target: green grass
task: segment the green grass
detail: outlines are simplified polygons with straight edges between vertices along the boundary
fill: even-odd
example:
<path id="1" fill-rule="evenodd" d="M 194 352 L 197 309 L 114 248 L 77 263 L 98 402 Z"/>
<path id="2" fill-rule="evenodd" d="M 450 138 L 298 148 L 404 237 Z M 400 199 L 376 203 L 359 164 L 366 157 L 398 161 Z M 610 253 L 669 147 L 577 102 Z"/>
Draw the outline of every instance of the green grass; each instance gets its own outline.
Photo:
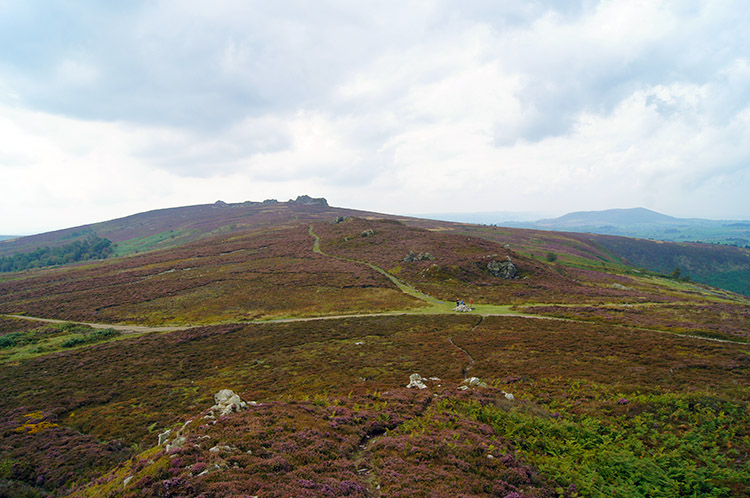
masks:
<path id="1" fill-rule="evenodd" d="M 750 444 L 746 429 L 750 423 L 750 414 L 742 403 L 724 400 L 709 393 L 697 393 L 671 394 L 636 395 L 621 399 L 623 410 L 609 414 L 604 411 L 580 416 L 562 409 L 553 416 L 520 410 L 512 405 L 482 406 L 475 403 L 458 405 L 455 410 L 489 424 L 500 434 L 514 440 L 522 456 L 558 482 L 572 482 L 580 496 L 601 497 L 699 496 L 712 497 L 730 497 L 750 480 L 750 464 L 734 466 L 741 453 L 733 444 Z"/>

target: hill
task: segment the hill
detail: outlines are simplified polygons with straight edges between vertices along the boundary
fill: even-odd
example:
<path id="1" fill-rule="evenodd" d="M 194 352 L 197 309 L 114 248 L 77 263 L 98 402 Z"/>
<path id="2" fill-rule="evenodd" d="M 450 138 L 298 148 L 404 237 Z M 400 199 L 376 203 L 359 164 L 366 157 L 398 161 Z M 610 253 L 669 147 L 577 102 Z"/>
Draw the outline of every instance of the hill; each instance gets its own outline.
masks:
<path id="1" fill-rule="evenodd" d="M 600 225 L 631 225 L 654 224 L 673 224 L 679 221 L 677 218 L 661 214 L 654 211 L 643 208 L 632 208 L 630 209 L 614 209 L 599 211 L 587 211 L 570 213 L 554 219 L 546 219 L 537 221 L 535 224 L 541 227 L 553 227 L 558 229 L 580 227 L 586 227 Z"/>
<path id="2" fill-rule="evenodd" d="M 557 218 L 521 221 L 516 217 L 509 217 L 502 213 L 449 213 L 430 216 L 439 219 L 521 228 L 616 235 L 634 238 L 681 242 L 698 242 L 728 245 L 750 248 L 750 221 L 726 221 L 692 218 L 688 219 L 672 217 L 643 208 L 632 208 L 597 211 L 573 212 Z"/>
<path id="3" fill-rule="evenodd" d="M 0 472 L 0 496 L 150 497 L 293 496 L 533 496 L 748 496 L 750 437 L 750 356 L 747 351 L 750 301 L 738 295 L 698 283 L 666 277 L 634 267 L 614 240 L 583 234 L 480 226 L 358 212 L 303 201 L 286 203 L 200 206 L 158 211 L 92 226 L 99 234 L 128 247 L 127 255 L 57 267 L 0 274 Z M 64 231 L 22 244 L 52 244 L 73 233 Z M 456 298 L 474 306 L 471 312 L 455 312 Z"/>

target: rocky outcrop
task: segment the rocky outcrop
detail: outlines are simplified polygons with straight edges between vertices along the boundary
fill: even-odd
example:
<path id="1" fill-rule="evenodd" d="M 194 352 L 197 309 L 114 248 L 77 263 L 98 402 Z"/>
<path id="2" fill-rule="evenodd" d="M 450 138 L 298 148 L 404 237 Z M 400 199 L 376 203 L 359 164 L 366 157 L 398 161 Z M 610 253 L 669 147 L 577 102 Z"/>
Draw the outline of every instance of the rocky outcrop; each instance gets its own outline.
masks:
<path id="1" fill-rule="evenodd" d="M 506 261 L 500 261 L 494 260 L 489 262 L 486 268 L 493 276 L 504 279 L 515 279 L 518 275 L 518 271 L 509 256 Z"/>
<path id="2" fill-rule="evenodd" d="M 350 216 L 339 216 L 334 220 L 333 224 L 337 224 L 345 222 L 350 220 L 354 218 Z"/>
<path id="3" fill-rule="evenodd" d="M 412 250 L 403 258 L 403 262 L 410 262 L 430 260 L 435 260 L 435 257 L 428 252 L 420 252 L 419 254 L 415 254 Z"/>
<path id="4" fill-rule="evenodd" d="M 372 229 L 369 229 L 362 232 L 361 232 L 360 236 L 363 237 L 370 237 L 376 234 L 375 233 Z"/>
<path id="5" fill-rule="evenodd" d="M 460 304 L 453 309 L 453 310 L 457 312 L 470 312 L 474 309 L 469 306 L 465 304 Z"/>
<path id="6" fill-rule="evenodd" d="M 471 377 L 466 379 L 461 383 L 469 387 L 480 387 L 484 388 L 487 387 L 487 384 L 477 377 Z"/>
<path id="7" fill-rule="evenodd" d="M 214 398 L 215 400 L 215 405 L 211 407 L 211 411 L 215 413 L 215 415 L 222 416 L 235 412 L 239 412 L 243 409 L 247 408 L 248 404 L 244 401 L 235 393 L 229 389 L 224 389 L 215 394 Z"/>
<path id="8" fill-rule="evenodd" d="M 274 199 L 267 199 L 263 201 L 262 200 L 262 204 L 268 205 L 269 204 L 277 204 L 278 202 L 278 200 Z"/>
<path id="9" fill-rule="evenodd" d="M 328 207 L 327 199 L 323 198 L 313 198 L 307 195 L 300 195 L 294 200 L 290 199 L 289 203 L 292 204 L 310 206 L 317 206 Z"/>
<path id="10" fill-rule="evenodd" d="M 427 387 L 424 383 L 422 377 L 417 373 L 415 373 L 410 376 L 410 381 L 408 385 L 405 387 L 410 388 L 424 389 Z"/>

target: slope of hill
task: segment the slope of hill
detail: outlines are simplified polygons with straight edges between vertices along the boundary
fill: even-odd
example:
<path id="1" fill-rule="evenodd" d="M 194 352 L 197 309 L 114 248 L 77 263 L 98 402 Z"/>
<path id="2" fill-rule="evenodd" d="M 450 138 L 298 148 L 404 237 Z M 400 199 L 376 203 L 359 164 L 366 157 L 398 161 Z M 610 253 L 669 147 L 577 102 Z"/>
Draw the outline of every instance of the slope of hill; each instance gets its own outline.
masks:
<path id="1" fill-rule="evenodd" d="M 747 351 L 750 301 L 731 293 L 638 270 L 605 242 L 590 235 L 488 227 L 360 213 L 325 206 L 281 203 L 272 209 L 268 205 L 196 207 L 110 223 L 109 234 L 121 243 L 170 230 L 191 235 L 140 246 L 151 251 L 68 266 L 4 274 L 0 279 L 0 313 L 27 314 L 27 318 L 0 316 L 0 496 L 152 497 L 293 496 L 425 496 L 572 497 L 581 496 L 748 496 L 750 440 L 750 355 Z M 33 316 L 103 324 L 180 325 L 184 330 L 136 328 L 110 332 L 80 324 L 36 322 Z M 221 389 L 233 389 L 247 404 L 220 416 L 212 407 Z M 457 298 L 474 303 L 474 312 L 452 311 Z M 421 374 L 422 384 L 409 382 L 413 373 Z"/>

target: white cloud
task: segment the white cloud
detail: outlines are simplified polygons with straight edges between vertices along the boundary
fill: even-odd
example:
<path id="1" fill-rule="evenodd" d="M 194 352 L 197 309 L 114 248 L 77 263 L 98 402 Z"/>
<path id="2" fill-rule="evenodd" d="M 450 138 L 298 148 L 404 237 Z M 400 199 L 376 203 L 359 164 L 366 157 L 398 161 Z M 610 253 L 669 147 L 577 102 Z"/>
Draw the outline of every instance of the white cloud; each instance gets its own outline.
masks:
<path id="1" fill-rule="evenodd" d="M 327 196 L 333 204 L 390 212 L 420 212 L 501 210 L 558 212 L 642 205 L 678 216 L 750 217 L 744 193 L 750 188 L 748 143 L 750 66 L 747 56 L 750 16 L 740 1 L 684 2 L 614 0 L 578 3 L 477 1 L 465 5 L 440 1 L 386 2 L 358 4 L 333 0 L 316 3 L 162 1 L 133 6 L 42 9 L 32 6 L 5 9 L 14 22 L 0 20 L 0 174 L 14 186 L 2 200 L 0 232 L 59 227 L 160 207 L 203 202 L 292 197 L 302 193 Z"/>

